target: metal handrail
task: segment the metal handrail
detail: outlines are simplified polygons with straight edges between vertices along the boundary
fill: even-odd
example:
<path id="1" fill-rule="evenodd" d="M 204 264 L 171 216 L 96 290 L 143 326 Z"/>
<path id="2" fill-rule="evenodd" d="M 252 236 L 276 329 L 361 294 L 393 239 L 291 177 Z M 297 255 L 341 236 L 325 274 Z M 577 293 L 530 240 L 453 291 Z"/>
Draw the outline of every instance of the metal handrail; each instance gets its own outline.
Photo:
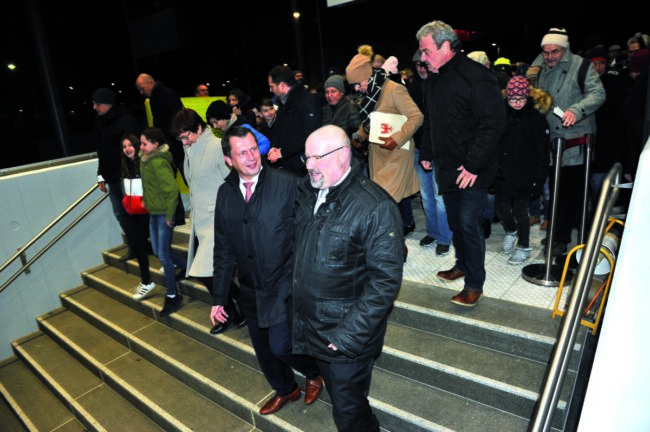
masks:
<path id="1" fill-rule="evenodd" d="M 551 361 L 540 398 L 530 423 L 529 431 L 549 431 L 551 427 L 551 422 L 560 397 L 560 393 L 568 367 L 569 360 L 580 325 L 582 315 L 595 269 L 609 214 L 619 194 L 618 186 L 621 182 L 622 170 L 620 163 L 615 163 L 605 178 L 601 191 L 593 222 L 580 264 L 573 281 L 570 301 L 560 331 L 558 341 L 554 349 Z"/>
<path id="2" fill-rule="evenodd" d="M 107 194 L 104 194 L 64 229 L 53 239 L 39 251 L 35 254 L 33 258 L 28 261 L 23 263 L 22 267 L 4 283 L 0 287 L 0 293 L 23 273 L 37 260 L 93 210 L 106 199 Z M 65 210 L 26 244 L 22 247 L 10 258 L 4 262 L 0 268 L 0 274 L 16 260 L 24 256 L 25 251 L 29 248 L 47 233 L 52 228 L 73 210 L 97 189 L 97 185 L 95 183 L 91 188 Z"/>

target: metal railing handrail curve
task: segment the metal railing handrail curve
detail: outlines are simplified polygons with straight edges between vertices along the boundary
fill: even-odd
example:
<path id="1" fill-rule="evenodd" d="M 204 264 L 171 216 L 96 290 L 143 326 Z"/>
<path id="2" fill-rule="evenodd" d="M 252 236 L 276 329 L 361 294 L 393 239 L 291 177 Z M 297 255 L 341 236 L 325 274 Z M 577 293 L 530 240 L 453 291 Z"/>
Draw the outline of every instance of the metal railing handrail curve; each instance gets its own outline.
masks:
<path id="1" fill-rule="evenodd" d="M 570 300 L 561 326 L 558 340 L 553 352 L 542 389 L 541 395 L 529 424 L 529 431 L 550 431 L 554 412 L 558 404 L 561 390 L 568 367 L 569 361 L 581 322 L 582 314 L 586 302 L 604 235 L 609 213 L 611 212 L 619 193 L 618 185 L 622 182 L 622 169 L 620 163 L 615 163 L 604 180 L 601 190 L 592 225 L 577 272 L 573 280 Z"/>
<path id="2" fill-rule="evenodd" d="M 102 194 L 102 196 L 92 204 L 41 249 L 28 261 L 23 263 L 20 269 L 15 273 L 5 282 L 0 287 L 0 294 L 23 273 L 55 244 L 100 204 L 105 200 L 108 194 Z M 93 186 L 59 215 L 49 224 L 37 234 L 11 257 L 4 262 L 0 267 L 0 274 L 10 265 L 16 260 L 23 256 L 26 251 L 32 246 L 66 216 L 94 192 L 98 189 L 96 183 Z"/>

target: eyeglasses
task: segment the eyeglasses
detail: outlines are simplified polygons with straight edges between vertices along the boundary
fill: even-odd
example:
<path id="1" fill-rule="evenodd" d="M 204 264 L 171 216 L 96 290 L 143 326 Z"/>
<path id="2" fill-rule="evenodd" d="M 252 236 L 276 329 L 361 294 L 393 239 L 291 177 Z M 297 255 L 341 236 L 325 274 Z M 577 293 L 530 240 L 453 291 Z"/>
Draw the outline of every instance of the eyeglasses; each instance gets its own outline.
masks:
<path id="1" fill-rule="evenodd" d="M 321 155 L 306 156 L 308 155 L 304 154 L 301 156 L 301 160 L 306 164 L 309 159 L 311 158 L 317 161 L 341 149 L 345 147 L 346 146 L 342 146 L 340 147 L 335 149 L 331 151 Z"/>
<path id="2" fill-rule="evenodd" d="M 522 103 L 526 102 L 527 98 L 523 97 L 518 97 L 520 98 L 508 98 L 508 101 L 512 103 Z"/>
<path id="3" fill-rule="evenodd" d="M 187 141 L 191 138 L 189 137 L 191 133 L 192 132 L 187 132 L 186 134 L 182 134 L 177 137 L 177 140 L 182 141 Z"/>

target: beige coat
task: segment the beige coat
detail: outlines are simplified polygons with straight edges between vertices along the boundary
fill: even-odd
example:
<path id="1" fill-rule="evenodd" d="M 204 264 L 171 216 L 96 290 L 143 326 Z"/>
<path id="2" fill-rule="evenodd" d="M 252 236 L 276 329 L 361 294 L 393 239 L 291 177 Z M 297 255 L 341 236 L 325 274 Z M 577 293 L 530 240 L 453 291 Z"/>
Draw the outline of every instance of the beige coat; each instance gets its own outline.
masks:
<path id="1" fill-rule="evenodd" d="M 193 145 L 189 147 L 184 146 L 186 156 L 184 166 L 184 173 L 189 186 L 191 211 L 190 221 L 191 227 L 188 255 L 187 276 L 211 277 L 213 273 L 214 223 L 214 217 L 217 191 L 230 171 L 225 163 L 220 141 L 208 126 Z M 194 254 L 196 237 L 199 242 L 198 248 Z"/>
<path id="2" fill-rule="evenodd" d="M 375 143 L 369 143 L 369 162 L 370 178 L 381 186 L 398 202 L 405 198 L 419 192 L 419 183 L 414 166 L 415 148 L 411 138 L 423 122 L 423 115 L 408 93 L 406 87 L 389 80 L 384 83 L 374 111 L 393 114 L 400 114 L 406 116 L 407 120 L 399 132 L 391 136 L 400 147 L 410 140 L 408 151 L 399 147 L 391 151 L 380 147 Z M 360 138 L 365 140 L 367 136 L 361 127 L 359 133 Z"/>

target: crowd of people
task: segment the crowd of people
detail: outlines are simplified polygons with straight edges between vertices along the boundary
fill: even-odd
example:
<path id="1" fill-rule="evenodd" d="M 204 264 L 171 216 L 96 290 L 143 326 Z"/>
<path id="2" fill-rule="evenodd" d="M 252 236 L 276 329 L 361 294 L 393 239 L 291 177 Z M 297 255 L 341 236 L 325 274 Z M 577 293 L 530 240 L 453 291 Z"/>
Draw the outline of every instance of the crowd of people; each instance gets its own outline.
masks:
<path id="1" fill-rule="evenodd" d="M 520 265 L 530 259 L 530 225 L 540 223 L 550 198 L 558 203 L 556 240 L 548 246 L 554 255 L 565 253 L 582 210 L 579 203 L 585 167 L 585 145 L 596 144 L 589 183 L 596 192 L 613 162 L 622 162 L 627 179 L 633 180 L 640 151 L 648 77 L 648 36 L 638 34 L 630 39 L 625 53 L 617 46 L 606 48 L 599 43 L 573 54 L 566 30 L 554 27 L 540 40 L 541 54 L 529 64 L 501 58 L 492 63 L 484 52 L 464 53 L 454 28 L 438 20 L 420 28 L 411 67 L 398 69 L 398 59 L 375 54 L 370 44 L 361 46 L 345 68 L 345 74 L 331 73 L 322 84 L 305 85 L 302 72 L 283 66 L 272 67 L 266 76 L 271 94 L 256 102 L 241 89 L 233 89 L 225 99 L 212 102 L 204 114 L 185 107 L 175 92 L 145 73 L 137 77 L 136 86 L 151 108 L 153 127 L 142 129 L 109 89 L 99 88 L 93 95 L 99 151 L 98 186 L 110 196 L 114 212 L 130 248 L 122 260 L 137 259 L 142 279 L 132 298 L 142 301 L 156 288 L 150 276 L 148 255 L 151 251 L 161 262 L 167 288 L 161 316 L 168 316 L 183 306 L 178 280 L 189 276 L 203 284 L 213 297 L 210 334 L 219 335 L 232 326 L 247 326 L 261 369 L 276 395 L 260 408 L 261 415 L 273 414 L 302 395 L 293 370 L 306 376 L 304 404 L 314 404 L 325 385 L 332 399 L 334 421 L 340 431 L 378 431 L 380 426 L 367 401 L 373 364 L 382 349 L 388 315 L 399 290 L 408 251 L 404 238 L 415 231 L 412 198 L 419 193 L 425 215 L 426 233 L 418 245 L 435 248 L 436 255 L 456 254 L 453 268 L 436 273 L 442 282 L 464 279 L 464 288 L 450 300 L 459 306 L 474 307 L 481 298 L 486 277 L 486 239 L 496 218 L 505 231 L 502 249 L 511 264 Z M 172 252 L 172 229 L 186 220 L 178 183 L 189 186 L 190 236 L 187 261 Z M 548 174 L 556 163 L 562 166 L 558 197 L 547 197 L 556 179 Z M 551 160 L 551 142 L 558 137 L 564 144 L 561 160 Z M 209 87 L 200 83 L 194 92 L 197 97 L 209 96 Z"/>

